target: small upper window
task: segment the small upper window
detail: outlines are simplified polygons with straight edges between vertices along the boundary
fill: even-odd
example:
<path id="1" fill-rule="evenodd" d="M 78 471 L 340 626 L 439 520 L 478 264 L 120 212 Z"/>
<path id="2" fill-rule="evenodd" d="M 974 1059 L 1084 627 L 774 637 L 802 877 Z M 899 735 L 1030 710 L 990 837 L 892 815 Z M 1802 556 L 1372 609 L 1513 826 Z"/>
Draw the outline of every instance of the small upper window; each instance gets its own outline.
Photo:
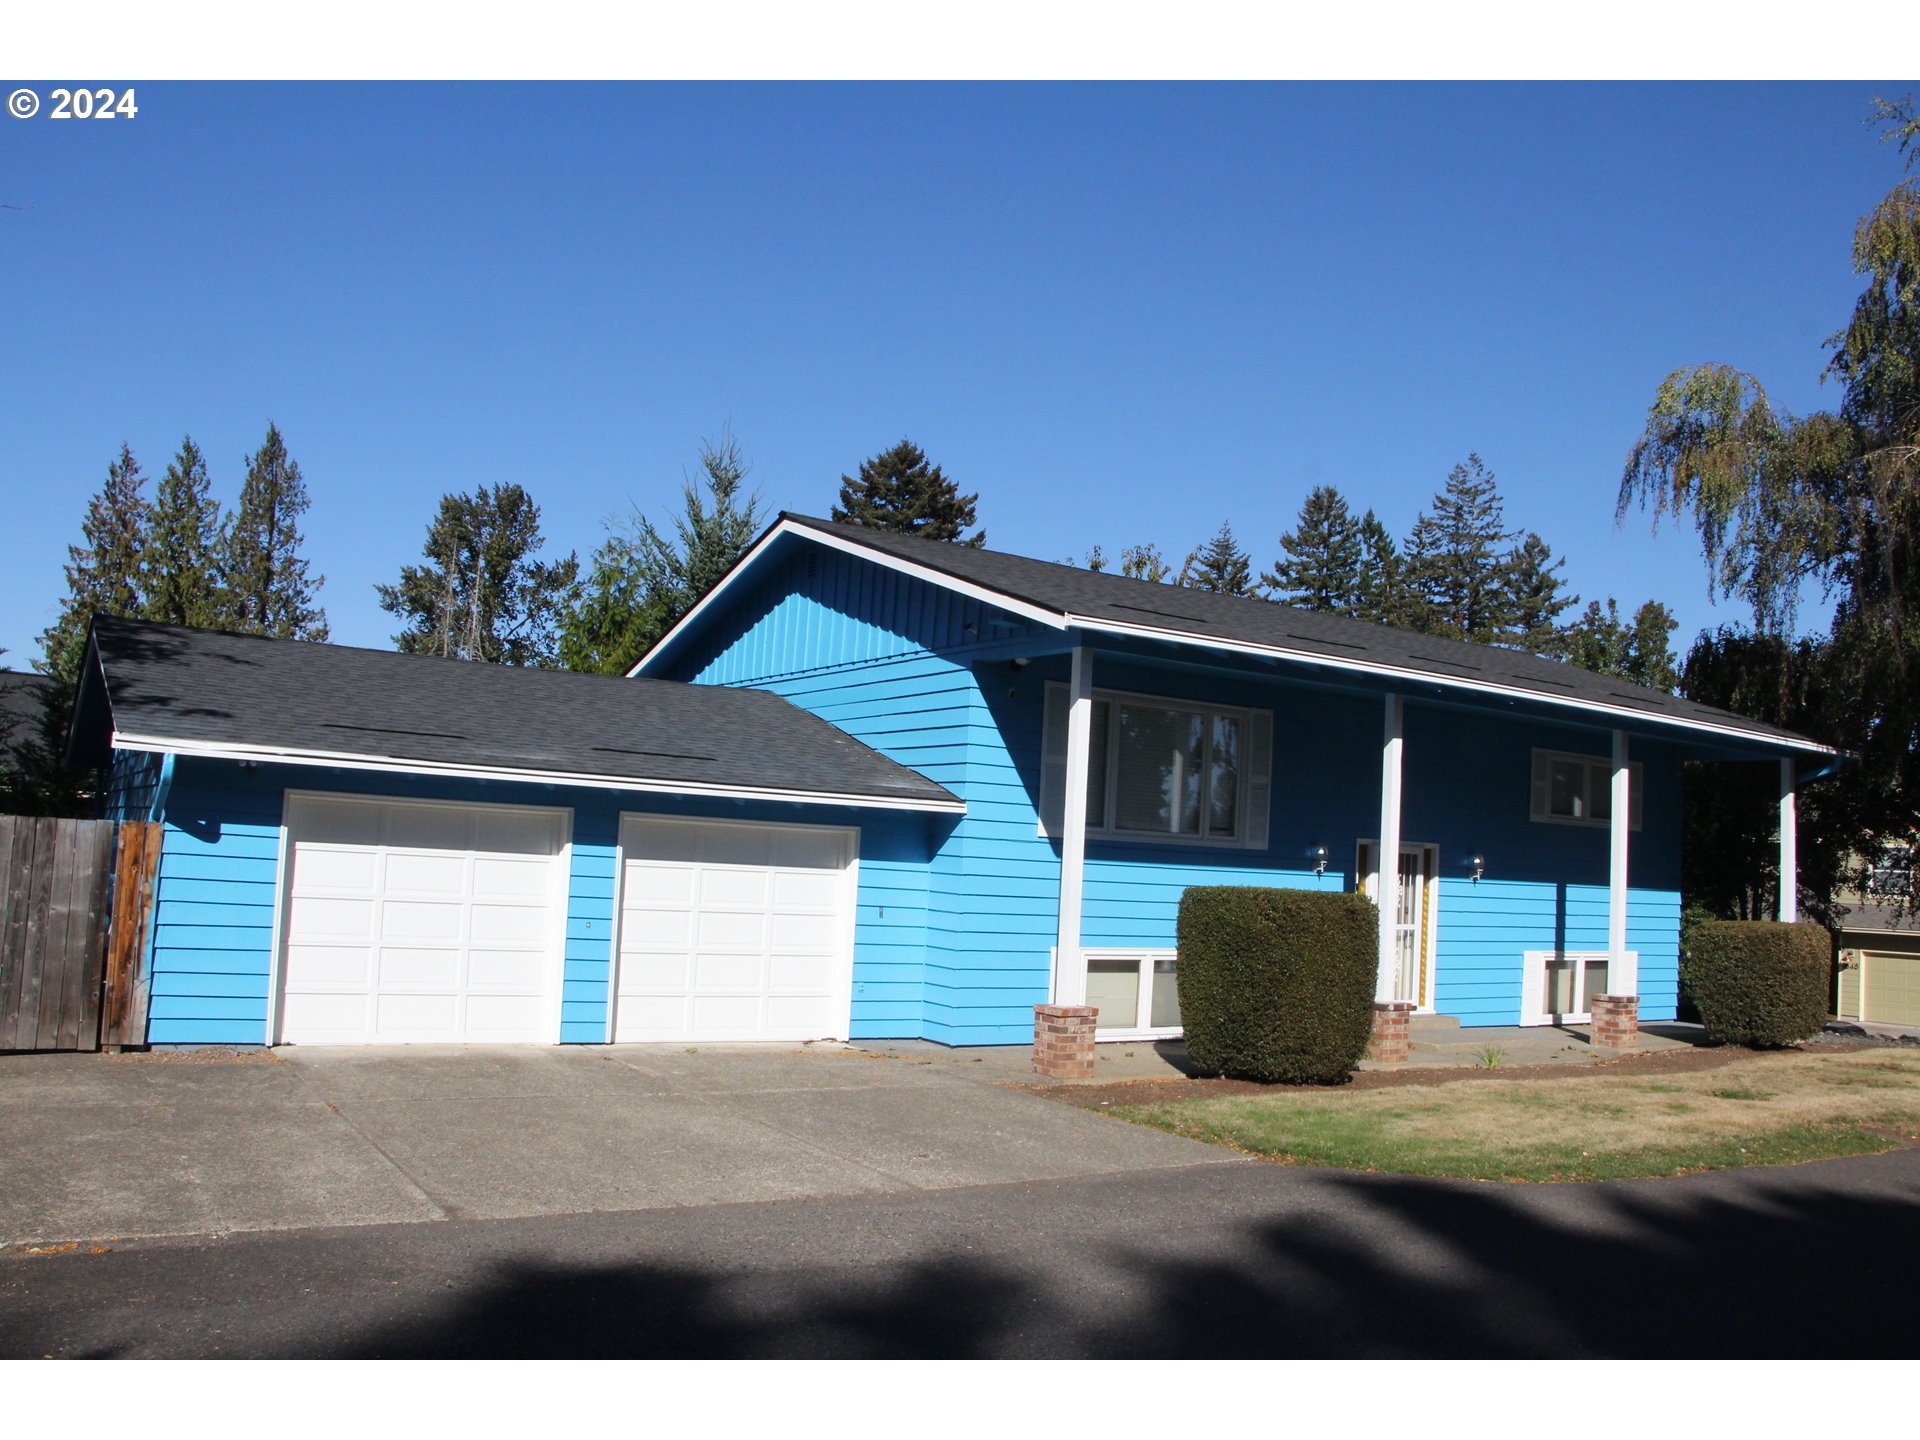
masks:
<path id="1" fill-rule="evenodd" d="M 1868 895 L 1877 898 L 1905 898 L 1913 893 L 1915 859 L 1913 847 L 1902 844 L 1889 844 L 1882 847 L 1868 872 Z"/>
<path id="2" fill-rule="evenodd" d="M 1611 793 L 1612 761 L 1606 757 L 1537 750 L 1533 751 L 1533 779 L 1530 817 L 1537 822 L 1606 827 L 1612 822 Z M 1642 766 L 1636 762 L 1629 762 L 1630 830 L 1640 830 L 1642 802 Z"/>

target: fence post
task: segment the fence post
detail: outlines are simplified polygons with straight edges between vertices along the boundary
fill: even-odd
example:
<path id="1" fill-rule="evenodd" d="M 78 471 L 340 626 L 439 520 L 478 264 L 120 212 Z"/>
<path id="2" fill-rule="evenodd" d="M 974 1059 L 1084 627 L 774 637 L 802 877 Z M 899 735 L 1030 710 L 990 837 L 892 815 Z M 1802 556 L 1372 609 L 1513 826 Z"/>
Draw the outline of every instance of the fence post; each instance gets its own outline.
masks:
<path id="1" fill-rule="evenodd" d="M 112 914 L 108 932 L 108 947 L 103 980 L 100 1044 L 113 1050 L 145 1045 L 148 1011 L 147 941 L 163 834 L 163 825 L 153 822 L 125 822 L 118 827 L 114 874 Z"/>

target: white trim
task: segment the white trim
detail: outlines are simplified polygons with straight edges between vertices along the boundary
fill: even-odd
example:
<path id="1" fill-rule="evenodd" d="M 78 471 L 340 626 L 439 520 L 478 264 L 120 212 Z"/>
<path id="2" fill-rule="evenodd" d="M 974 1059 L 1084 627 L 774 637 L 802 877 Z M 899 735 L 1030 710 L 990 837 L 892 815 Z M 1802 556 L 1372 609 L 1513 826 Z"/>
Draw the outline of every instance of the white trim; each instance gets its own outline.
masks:
<path id="1" fill-rule="evenodd" d="M 603 1043 L 612 1045 L 620 968 L 620 948 L 623 919 L 623 890 L 625 874 L 625 855 L 623 815 L 615 813 L 614 872 L 609 943 L 610 947 L 603 1036 Z"/>
<path id="2" fill-rule="evenodd" d="M 567 933 L 569 928 L 574 811 L 567 806 L 518 804 L 510 801 L 451 800 L 342 791 L 287 788 L 283 793 L 281 874 L 276 890 L 276 916 L 291 909 L 283 904 L 292 876 L 291 822 L 295 804 L 302 800 L 363 802 L 377 805 L 471 811 L 476 810 L 557 816 L 560 822 L 558 848 L 548 857 L 549 887 L 548 903 L 551 915 L 547 982 L 543 995 L 542 1028 L 547 1034 L 545 1040 L 532 1042 L 447 1042 L 452 1043 L 560 1043 L 564 993 Z M 280 1034 L 282 990 L 285 978 L 281 959 L 289 939 L 277 919 L 270 975 L 268 1045 L 284 1044 Z M 371 1045 L 443 1042 L 382 1041 L 371 1037 L 362 1044 Z"/>
<path id="3" fill-rule="evenodd" d="M 1791 759 L 1781 759 L 1779 769 L 1779 887 L 1778 920 L 1793 924 L 1798 921 L 1797 889 L 1797 813 L 1795 765 Z"/>
<path id="4" fill-rule="evenodd" d="M 182 754 L 204 758 L 263 761 L 391 773 L 505 781 L 621 791 L 955 814 L 966 814 L 965 802 L 719 785 L 693 781 L 664 781 L 610 777 L 572 772 L 528 770 L 412 760 L 359 754 L 126 734 L 115 731 L 110 742 L 115 749 Z"/>
<path id="5" fill-rule="evenodd" d="M 1069 613 L 1065 618 L 1071 626 L 1093 632 L 1142 637 L 1233 653 L 1268 656 L 1307 664 L 1504 697 L 1734 737 L 1775 747 L 1829 755 L 1840 754 L 1835 748 L 1811 741 L 1793 740 L 1723 724 L 1574 697 L 1545 694 L 1521 686 L 1471 680 L 1402 666 L 1359 660 L 1255 642 L 1216 639 L 1178 630 Z"/>
<path id="6" fill-rule="evenodd" d="M 640 677 L 650 661 L 671 647 L 683 630 L 691 626 L 769 546 L 783 536 L 796 533 L 827 547 L 856 556 L 887 568 L 949 589 L 1055 630 L 1068 629 L 1066 621 L 1056 612 L 893 555 L 790 519 L 780 519 L 693 608 L 671 627 L 627 673 L 629 678 Z"/>
<path id="7" fill-rule="evenodd" d="M 1089 646 L 1075 645 L 1071 655 L 1066 766 L 1063 805 L 1054 998 L 1056 1004 L 1079 1005 L 1085 1004 L 1087 970 L 1081 946 L 1087 828 L 1086 817 L 1089 777 L 1091 719 L 1093 710 L 1092 654 Z"/>
<path id="8" fill-rule="evenodd" d="M 795 1043 L 817 1039 L 845 1040 L 850 1039 L 853 980 L 856 952 L 861 830 L 854 826 L 664 815 L 652 811 L 620 811 L 616 822 L 621 838 L 616 847 L 621 853 L 614 894 L 615 918 L 624 910 L 625 863 L 624 832 L 629 820 L 650 824 L 696 825 L 779 830 L 801 830 L 838 835 L 842 843 L 840 921 L 837 930 L 838 953 L 834 985 L 829 1004 L 840 1031 L 837 1035 L 809 1036 L 774 1043 Z M 618 999 L 617 970 L 610 975 L 608 999 L 608 1043 L 639 1044 L 676 1043 L 743 1043 L 765 1041 L 770 1037 L 758 1032 L 724 1033 L 654 1041 L 614 1041 Z"/>
<path id="9" fill-rule="evenodd" d="M 1150 1023 L 1153 977 L 1152 966 L 1163 961 L 1178 964 L 1177 950 L 1170 948 L 1121 946 L 1087 949 L 1082 952 L 1085 961 L 1135 961 L 1139 967 L 1140 984 L 1134 1025 L 1125 1027 L 1095 1028 L 1095 1043 L 1120 1042 L 1139 1042 L 1175 1038 L 1184 1034 L 1181 1026 L 1154 1028 Z"/>
<path id="10" fill-rule="evenodd" d="M 1376 1002 L 1392 1002 L 1392 957 L 1397 945 L 1396 922 L 1399 887 L 1398 859 L 1401 849 L 1402 770 L 1404 743 L 1404 700 L 1398 693 L 1384 696 L 1381 771 L 1380 821 L 1378 829 L 1379 882 L 1374 899 L 1377 909 Z"/>
<path id="11" fill-rule="evenodd" d="M 282 1004 L 281 986 L 284 951 L 286 947 L 287 901 L 291 875 L 291 852 L 289 815 L 291 791 L 283 791 L 278 836 L 279 853 L 277 859 L 272 928 L 274 938 L 270 953 L 269 986 L 264 1043 L 269 1047 L 278 1045 Z"/>
<path id="12" fill-rule="evenodd" d="M 1609 981 L 1610 988 L 1627 952 L 1630 823 L 1631 819 L 1631 771 L 1627 731 L 1616 728 L 1612 733 L 1612 767 L 1610 779 L 1608 951 L 1613 963 Z M 1630 993 L 1622 989 L 1612 993 Z"/>

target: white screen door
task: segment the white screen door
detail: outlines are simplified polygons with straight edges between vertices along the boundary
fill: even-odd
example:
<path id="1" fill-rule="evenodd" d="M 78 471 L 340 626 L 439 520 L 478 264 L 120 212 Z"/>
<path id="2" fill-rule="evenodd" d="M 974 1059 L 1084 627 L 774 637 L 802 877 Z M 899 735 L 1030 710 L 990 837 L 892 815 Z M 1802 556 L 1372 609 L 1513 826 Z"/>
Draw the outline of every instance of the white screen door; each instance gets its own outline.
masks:
<path id="1" fill-rule="evenodd" d="M 1432 1009 L 1432 982 L 1436 901 L 1437 847 L 1415 843 L 1400 846 L 1399 881 L 1395 910 L 1392 996 L 1421 1010 Z M 1377 842 L 1367 841 L 1360 843 L 1358 870 L 1360 893 L 1373 899 L 1378 889 Z"/>

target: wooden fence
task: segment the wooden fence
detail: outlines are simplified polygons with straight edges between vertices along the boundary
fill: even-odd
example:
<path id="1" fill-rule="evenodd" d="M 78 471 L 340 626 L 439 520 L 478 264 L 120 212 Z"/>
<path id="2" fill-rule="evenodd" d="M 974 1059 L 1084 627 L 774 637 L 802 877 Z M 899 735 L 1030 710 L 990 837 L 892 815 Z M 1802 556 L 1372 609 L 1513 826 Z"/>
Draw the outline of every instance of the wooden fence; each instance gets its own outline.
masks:
<path id="1" fill-rule="evenodd" d="M 0 1051 L 93 1050 L 102 1045 L 142 1044 L 146 1021 L 144 961 L 147 922 L 159 856 L 159 825 L 0 815 Z"/>

